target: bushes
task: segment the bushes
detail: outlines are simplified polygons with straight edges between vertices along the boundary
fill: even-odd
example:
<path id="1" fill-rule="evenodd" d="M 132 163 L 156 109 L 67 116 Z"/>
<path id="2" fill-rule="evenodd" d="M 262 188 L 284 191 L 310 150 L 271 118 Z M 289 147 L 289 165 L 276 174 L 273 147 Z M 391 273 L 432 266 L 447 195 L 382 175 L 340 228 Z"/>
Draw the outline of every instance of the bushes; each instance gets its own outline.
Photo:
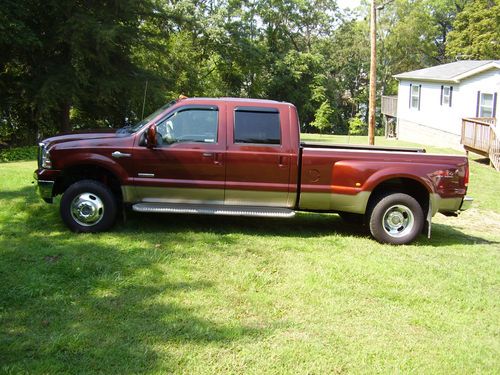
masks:
<path id="1" fill-rule="evenodd" d="M 367 135 L 368 131 L 368 127 L 366 123 L 364 123 L 362 119 L 358 117 L 354 117 L 349 119 L 348 124 L 349 122 L 349 134 L 354 135 Z"/>
<path id="2" fill-rule="evenodd" d="M 24 161 L 25 160 L 36 160 L 37 156 L 37 146 L 26 146 L 22 147 L 10 148 L 0 149 L 0 162 Z"/>

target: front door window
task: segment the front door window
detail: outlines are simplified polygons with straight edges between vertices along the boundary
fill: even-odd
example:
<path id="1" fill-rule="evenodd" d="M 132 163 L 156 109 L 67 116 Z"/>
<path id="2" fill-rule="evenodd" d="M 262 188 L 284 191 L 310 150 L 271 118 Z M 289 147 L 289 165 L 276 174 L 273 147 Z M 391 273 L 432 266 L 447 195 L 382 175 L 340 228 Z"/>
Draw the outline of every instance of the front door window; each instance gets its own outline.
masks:
<path id="1" fill-rule="evenodd" d="M 192 108 L 178 111 L 173 114 L 161 122 L 157 126 L 157 131 L 159 135 L 158 140 L 159 146 L 166 146 L 174 143 L 185 142 L 210 143 L 217 143 L 218 110 L 208 108 Z"/>

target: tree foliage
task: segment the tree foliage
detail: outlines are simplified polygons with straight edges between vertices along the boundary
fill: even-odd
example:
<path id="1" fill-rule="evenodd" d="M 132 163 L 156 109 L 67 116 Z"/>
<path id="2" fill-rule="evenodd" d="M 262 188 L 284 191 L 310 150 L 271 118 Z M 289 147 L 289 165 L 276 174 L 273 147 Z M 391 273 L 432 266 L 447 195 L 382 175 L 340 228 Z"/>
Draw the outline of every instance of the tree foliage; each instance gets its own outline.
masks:
<path id="1" fill-rule="evenodd" d="M 77 128 L 96 127 L 116 127 L 135 121 L 180 94 L 191 96 L 229 96 L 267 98 L 292 102 L 298 107 L 303 130 L 317 130 L 342 134 L 348 133 L 351 117 L 366 121 L 368 96 L 369 54 L 368 0 L 354 14 L 339 10 L 335 0 L 136 0 L 107 1 L 3 0 L 0 5 L 0 141 L 31 145 L 37 137 Z M 491 0 L 396 0 L 378 12 L 378 94 L 395 94 L 397 87 L 393 74 L 446 62 L 459 56 L 478 58 L 498 58 L 498 3 Z"/>
<path id="2" fill-rule="evenodd" d="M 475 0 L 466 5 L 463 11 L 458 16 L 453 25 L 454 29 L 450 33 L 446 52 L 451 58 L 460 59 L 500 59 L 500 3 L 496 0 Z"/>

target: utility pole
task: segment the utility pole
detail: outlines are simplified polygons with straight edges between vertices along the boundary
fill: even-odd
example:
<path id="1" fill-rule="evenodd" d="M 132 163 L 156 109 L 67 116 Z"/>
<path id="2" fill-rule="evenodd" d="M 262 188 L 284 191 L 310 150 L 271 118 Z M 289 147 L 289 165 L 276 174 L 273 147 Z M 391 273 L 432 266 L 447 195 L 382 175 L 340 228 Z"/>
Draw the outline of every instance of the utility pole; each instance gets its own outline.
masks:
<path id="1" fill-rule="evenodd" d="M 374 145 L 375 125 L 376 97 L 376 7 L 375 0 L 371 0 L 370 23 L 370 43 L 371 47 L 370 70 L 370 78 L 369 101 L 369 112 L 368 131 L 369 145 Z"/>

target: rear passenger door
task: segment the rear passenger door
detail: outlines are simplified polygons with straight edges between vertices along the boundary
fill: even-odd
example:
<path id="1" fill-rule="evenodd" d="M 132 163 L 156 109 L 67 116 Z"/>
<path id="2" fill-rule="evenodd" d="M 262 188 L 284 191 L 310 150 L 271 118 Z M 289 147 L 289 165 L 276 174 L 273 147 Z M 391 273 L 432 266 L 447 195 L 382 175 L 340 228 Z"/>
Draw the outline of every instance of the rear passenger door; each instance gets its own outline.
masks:
<path id="1" fill-rule="evenodd" d="M 288 115 L 288 107 L 280 111 L 278 106 L 274 107 L 267 104 L 260 106 L 247 106 L 230 102 L 227 109 L 227 134 L 225 204 L 230 205 L 287 207 L 294 205 L 289 200 L 289 188 L 291 153 L 289 142 Z"/>

